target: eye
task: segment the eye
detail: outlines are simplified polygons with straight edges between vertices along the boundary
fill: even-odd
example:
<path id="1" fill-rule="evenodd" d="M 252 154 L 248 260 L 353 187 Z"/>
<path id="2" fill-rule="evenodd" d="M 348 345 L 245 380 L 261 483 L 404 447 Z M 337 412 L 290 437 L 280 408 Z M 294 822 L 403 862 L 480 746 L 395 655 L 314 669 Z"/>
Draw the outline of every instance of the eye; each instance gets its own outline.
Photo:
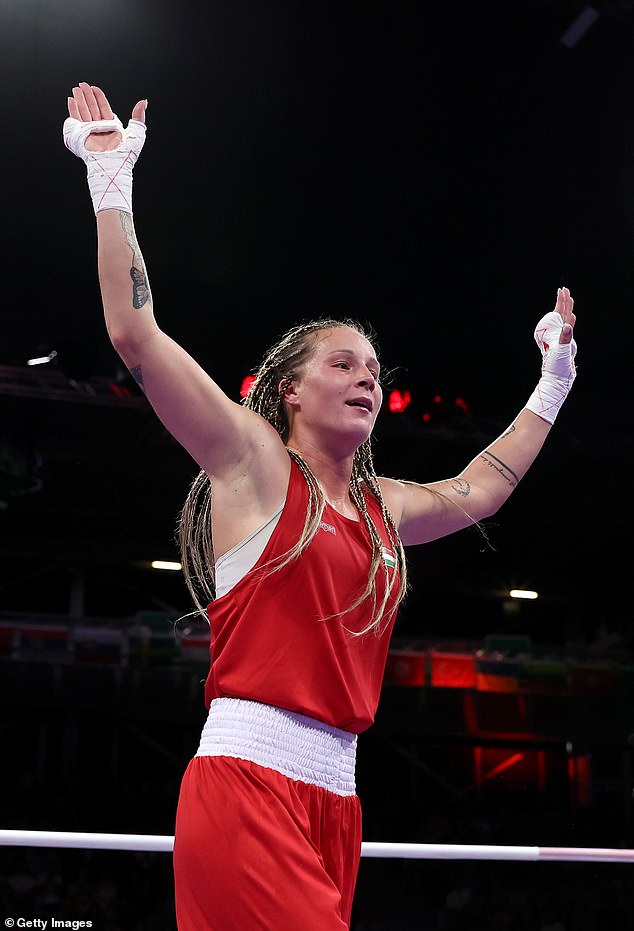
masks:
<path id="1" fill-rule="evenodd" d="M 333 367 L 341 367 L 345 369 L 350 369 L 350 364 L 346 361 L 342 361 L 334 363 Z"/>

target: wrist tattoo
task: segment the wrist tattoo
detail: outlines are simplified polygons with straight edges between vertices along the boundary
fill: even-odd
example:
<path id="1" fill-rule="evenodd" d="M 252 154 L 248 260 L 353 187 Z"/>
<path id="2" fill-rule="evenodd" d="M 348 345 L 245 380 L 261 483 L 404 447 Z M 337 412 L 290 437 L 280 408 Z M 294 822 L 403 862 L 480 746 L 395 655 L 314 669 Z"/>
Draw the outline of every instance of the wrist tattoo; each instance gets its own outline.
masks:
<path id="1" fill-rule="evenodd" d="M 465 497 L 469 495 L 471 488 L 470 483 L 466 480 L 459 478 L 453 479 L 452 489 L 459 495 Z"/>
<path id="2" fill-rule="evenodd" d="M 520 481 L 515 472 L 497 457 L 487 449 L 479 456 L 485 464 L 499 473 L 504 480 L 514 489 Z"/>
<path id="3" fill-rule="evenodd" d="M 132 376 L 135 381 L 143 391 L 145 391 L 141 365 L 140 364 L 128 370 Z"/>

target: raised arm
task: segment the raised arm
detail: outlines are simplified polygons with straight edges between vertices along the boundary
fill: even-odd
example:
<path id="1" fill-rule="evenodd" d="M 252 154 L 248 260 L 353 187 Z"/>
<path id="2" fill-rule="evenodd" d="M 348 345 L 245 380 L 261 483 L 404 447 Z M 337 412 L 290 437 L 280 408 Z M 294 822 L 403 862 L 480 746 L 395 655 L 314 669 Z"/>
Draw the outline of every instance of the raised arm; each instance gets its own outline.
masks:
<path id="1" fill-rule="evenodd" d="M 266 421 L 232 401 L 186 351 L 160 329 L 154 317 L 153 302 L 146 268 L 136 236 L 132 212 L 132 170 L 144 143 L 146 101 L 138 101 L 125 129 L 113 112 L 106 96 L 100 88 L 83 83 L 73 89 L 73 97 L 68 99 L 69 116 L 64 125 L 64 136 L 67 147 L 87 163 L 90 189 L 97 220 L 99 277 L 107 329 L 113 345 L 168 430 L 189 452 L 200 466 L 213 476 L 223 476 L 247 465 L 255 450 L 260 458 L 272 450 L 273 458 L 281 456 L 282 446 L 279 436 Z"/>
<path id="2" fill-rule="evenodd" d="M 574 356 L 577 349 L 572 336 L 575 318 L 573 310 L 574 303 L 567 288 L 558 289 L 555 309 L 541 320 L 535 331 L 535 338 L 543 354 L 542 377 L 526 406 L 504 433 L 482 451 L 455 478 L 426 485 L 382 479 L 382 487 L 386 502 L 396 520 L 404 545 L 413 545 L 423 543 L 455 532 L 495 513 L 509 497 L 539 453 L 575 377 Z"/>

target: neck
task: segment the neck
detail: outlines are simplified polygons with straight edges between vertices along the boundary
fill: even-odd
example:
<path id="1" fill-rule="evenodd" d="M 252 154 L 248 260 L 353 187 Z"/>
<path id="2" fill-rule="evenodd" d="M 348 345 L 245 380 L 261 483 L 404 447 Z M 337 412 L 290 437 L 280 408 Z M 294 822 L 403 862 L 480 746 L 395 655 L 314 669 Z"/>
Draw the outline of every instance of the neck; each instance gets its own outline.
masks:
<path id="1" fill-rule="evenodd" d="M 287 446 L 292 450 L 300 454 L 312 472 L 324 493 L 325 498 L 329 504 L 344 513 L 348 511 L 356 513 L 356 509 L 349 496 L 349 488 L 353 464 L 354 454 L 338 457 L 331 455 L 328 451 L 311 444 L 293 442 L 290 437 Z"/>

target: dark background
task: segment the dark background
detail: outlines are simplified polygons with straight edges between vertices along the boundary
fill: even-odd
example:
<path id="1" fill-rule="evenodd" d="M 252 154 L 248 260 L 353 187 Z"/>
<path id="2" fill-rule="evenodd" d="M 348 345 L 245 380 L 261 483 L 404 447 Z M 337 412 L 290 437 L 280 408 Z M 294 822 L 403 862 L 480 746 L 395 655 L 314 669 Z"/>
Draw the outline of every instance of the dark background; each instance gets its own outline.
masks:
<path id="1" fill-rule="evenodd" d="M 568 285 L 576 301 L 579 378 L 538 461 L 510 502 L 487 526 L 490 547 L 475 530 L 410 552 L 413 587 L 396 630 L 401 637 L 476 639 L 492 632 L 519 633 L 562 650 L 607 640 L 629 650 L 632 643 L 630 440 L 634 209 L 632 86 L 634 75 L 634 14 L 631 2 L 597 3 L 598 19 L 570 48 L 561 38 L 586 5 L 572 0 L 451 0 L 433 3 L 183 2 L 168 0 L 3 0 L 0 4 L 0 101 L 4 231 L 0 288 L 2 386 L 0 393 L 0 611 L 124 620 L 141 610 L 164 609 L 178 616 L 191 609 L 181 578 L 150 571 L 150 558 L 175 558 L 174 521 L 196 467 L 157 423 L 108 343 L 101 316 L 96 270 L 96 236 L 83 165 L 66 151 L 60 138 L 68 93 L 80 79 L 101 85 L 124 123 L 137 99 L 148 97 L 148 139 L 135 173 L 135 223 L 150 275 L 158 320 L 237 399 L 243 377 L 285 328 L 315 315 L 351 315 L 373 326 L 394 387 L 411 390 L 413 402 L 403 416 L 384 412 L 377 423 L 376 463 L 381 473 L 429 482 L 455 473 L 506 427 L 525 402 L 538 379 L 540 359 L 532 337 L 535 323 L 554 303 L 557 286 Z M 511 607 L 504 595 L 512 585 L 536 588 L 538 602 Z M 191 745 L 183 738 L 172 759 L 174 785 Z M 57 351 L 54 366 L 25 368 L 27 358 Z M 139 830 L 171 830 L 165 812 Z M 589 833 L 592 844 L 623 840 Z M 407 818 L 388 827 L 402 837 Z M 199 705 L 187 706 L 195 726 Z"/>
<path id="2" fill-rule="evenodd" d="M 20 367 L 32 356 L 57 351 L 58 370 L 80 383 L 93 376 L 117 377 L 134 391 L 105 335 L 97 285 L 94 225 L 82 165 L 60 144 L 66 97 L 80 79 L 103 85 L 123 119 L 139 97 L 149 97 L 149 136 L 135 175 L 135 221 L 151 277 L 159 323 L 200 361 L 233 397 L 270 342 L 292 323 L 320 314 L 353 315 L 375 327 L 385 366 L 394 369 L 394 387 L 410 387 L 414 402 L 403 417 L 384 415 L 377 430 L 376 464 L 386 474 L 428 481 L 454 474 L 513 418 L 535 386 L 540 360 L 531 336 L 537 319 L 553 306 L 556 288 L 565 283 L 576 297 L 579 379 L 539 462 L 489 530 L 495 553 L 482 550 L 476 532 L 412 553 L 415 586 L 408 609 L 415 627 L 433 633 L 479 633 L 482 591 L 500 593 L 519 583 L 541 591 L 540 622 L 561 640 L 547 599 L 574 601 L 585 636 L 604 613 L 610 619 L 632 609 L 619 584 L 631 570 L 629 470 L 629 353 L 632 340 L 632 121 L 630 109 L 634 32 L 631 4 L 611 3 L 572 49 L 560 40 L 584 5 L 570 2 L 506 2 L 422 4 L 152 3 L 5 0 L 1 8 L 4 213 L 1 364 Z M 4 473 L 25 470 L 17 496 L 7 477 L 1 542 L 12 585 L 2 593 L 11 607 L 66 608 L 67 570 L 46 571 L 55 562 L 113 567 L 108 587 L 87 574 L 89 613 L 129 612 L 131 602 L 114 581 L 117 576 L 152 594 L 169 584 L 141 575 L 130 582 L 131 563 L 174 553 L 173 521 L 195 469 L 141 409 L 80 404 L 3 399 Z M 426 427 L 420 418 L 442 395 L 441 423 Z M 178 582 L 165 598 L 179 610 L 190 604 Z M 456 396 L 467 401 L 472 417 L 460 416 Z"/>

